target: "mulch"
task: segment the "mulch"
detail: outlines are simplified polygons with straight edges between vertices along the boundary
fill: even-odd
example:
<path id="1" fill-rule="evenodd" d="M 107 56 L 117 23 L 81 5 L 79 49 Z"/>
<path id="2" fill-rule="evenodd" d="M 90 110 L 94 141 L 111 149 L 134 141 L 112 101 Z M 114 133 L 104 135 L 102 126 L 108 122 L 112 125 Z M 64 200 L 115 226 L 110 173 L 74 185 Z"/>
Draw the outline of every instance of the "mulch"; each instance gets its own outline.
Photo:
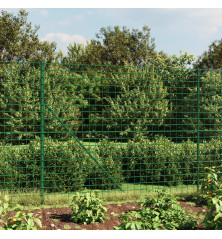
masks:
<path id="1" fill-rule="evenodd" d="M 73 223 L 71 220 L 71 216 L 72 212 L 69 207 L 53 208 L 48 208 L 38 209 L 32 210 L 33 216 L 38 218 L 41 220 L 43 227 L 39 230 L 113 230 L 115 226 L 119 226 L 122 223 L 118 217 L 123 213 L 142 209 L 137 203 L 132 203 L 109 204 L 105 205 L 108 209 L 108 217 L 104 223 L 93 223 L 86 225 Z M 192 206 L 188 204 L 184 201 L 179 201 L 181 206 L 187 211 L 191 210 L 195 213 L 205 210 L 207 210 L 200 205 Z M 201 226 L 202 219 L 199 219 L 200 225 L 195 229 L 198 230 L 204 229 Z M 31 211 L 23 210 L 26 212 L 30 212 Z"/>
<path id="2" fill-rule="evenodd" d="M 140 208 L 137 203 L 123 203 L 119 204 L 111 204 L 105 205 L 108 209 L 107 213 L 109 217 L 104 223 L 93 223 L 86 225 L 73 223 L 71 220 L 71 212 L 70 208 L 66 207 L 56 208 L 49 208 L 37 210 L 33 211 L 34 215 L 37 213 L 43 217 L 41 219 L 43 226 L 41 230 L 113 230 L 115 226 L 119 226 L 122 222 L 118 218 L 122 213 L 131 211 L 140 210 Z M 197 213 L 206 209 L 200 205 L 192 206 L 183 201 L 180 201 L 180 205 L 185 208 L 186 211 L 190 211 Z M 199 219 L 200 225 L 195 230 L 200 230 L 202 229 L 201 225 L 202 219 Z"/>

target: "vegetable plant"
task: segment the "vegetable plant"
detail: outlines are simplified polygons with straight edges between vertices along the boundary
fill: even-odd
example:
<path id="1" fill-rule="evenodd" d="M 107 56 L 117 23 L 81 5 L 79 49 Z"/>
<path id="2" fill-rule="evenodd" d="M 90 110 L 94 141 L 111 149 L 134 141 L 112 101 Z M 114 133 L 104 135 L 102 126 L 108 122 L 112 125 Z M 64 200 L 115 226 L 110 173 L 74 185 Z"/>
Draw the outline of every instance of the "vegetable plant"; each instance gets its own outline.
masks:
<path id="1" fill-rule="evenodd" d="M 194 229 L 198 224 L 196 216 L 191 214 L 187 215 L 183 207 L 179 205 L 176 198 L 168 196 L 165 190 L 155 190 L 158 194 L 158 198 L 148 198 L 143 202 L 139 204 L 144 207 L 140 211 L 136 212 L 137 211 L 132 211 L 128 213 L 123 213 L 119 218 L 124 222 L 118 227 L 113 228 L 119 230 L 177 230 Z"/>
<path id="2" fill-rule="evenodd" d="M 12 204 L 9 198 L 9 196 L 5 195 L 5 196 L 0 198 L 0 221 L 3 225 L 3 227 L 0 227 L 0 230 L 38 230 L 38 226 L 42 227 L 41 221 L 37 218 L 33 218 L 33 213 L 28 213 L 22 212 L 21 207 L 19 204 L 15 205 Z M 11 211 L 15 211 L 17 213 L 13 216 L 10 216 Z"/>
<path id="3" fill-rule="evenodd" d="M 84 194 L 86 195 L 81 195 L 78 193 L 75 194 L 72 200 L 70 207 L 72 211 L 72 215 L 71 218 L 73 222 L 87 224 L 97 222 L 104 222 L 105 215 L 107 211 L 107 209 L 103 204 L 103 202 L 98 198 L 96 193 L 91 192 L 89 193 Z"/>
<path id="4" fill-rule="evenodd" d="M 215 167 L 209 168 L 208 167 L 204 169 L 206 173 L 204 177 L 201 182 L 202 183 L 201 188 L 202 192 L 206 194 L 207 200 L 207 208 L 209 209 L 206 213 L 205 211 L 205 216 L 204 220 L 202 224 L 203 225 L 205 229 L 214 230 L 221 230 L 222 228 L 222 184 L 221 182 L 218 174 L 219 170 L 216 170 Z"/>
<path id="5" fill-rule="evenodd" d="M 218 190 L 220 190 L 222 189 L 222 185 L 219 179 L 218 170 L 217 171 L 215 167 L 206 167 L 204 171 L 205 171 L 205 173 L 203 179 L 201 181 L 201 190 L 203 194 L 207 194 L 210 197 L 216 196 L 218 194 Z"/>

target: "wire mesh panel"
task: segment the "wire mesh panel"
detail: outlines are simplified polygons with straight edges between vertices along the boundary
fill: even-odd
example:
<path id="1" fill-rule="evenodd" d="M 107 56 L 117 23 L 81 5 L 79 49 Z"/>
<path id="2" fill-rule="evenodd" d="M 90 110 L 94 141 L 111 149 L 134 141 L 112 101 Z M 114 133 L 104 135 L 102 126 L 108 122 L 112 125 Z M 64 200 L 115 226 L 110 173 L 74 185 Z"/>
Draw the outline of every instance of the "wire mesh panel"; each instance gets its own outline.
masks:
<path id="1" fill-rule="evenodd" d="M 0 132 L 0 189 L 10 191 L 22 191 L 24 190 L 40 188 L 40 152 L 38 144 L 38 140 L 40 137 L 40 116 L 39 118 L 40 108 L 39 92 L 40 90 L 40 70 L 36 70 L 40 67 L 40 63 L 32 63 L 34 64 L 24 63 L 0 62 L 0 69 Z"/>
<path id="2" fill-rule="evenodd" d="M 77 191 L 98 190 L 107 193 L 122 191 L 128 193 L 137 191 L 141 194 L 146 194 L 150 188 L 169 188 L 173 190 L 186 190 L 199 188 L 203 169 L 207 166 L 221 166 L 221 81 L 221 72 L 214 70 L 202 70 L 177 68 L 101 66 L 83 65 L 68 65 L 56 63 L 32 63 L 0 62 L 0 69 L 0 168 L 0 190 L 13 192 L 18 195 L 24 191 L 30 194 L 37 192 L 42 196 L 53 193 L 72 193 Z"/>

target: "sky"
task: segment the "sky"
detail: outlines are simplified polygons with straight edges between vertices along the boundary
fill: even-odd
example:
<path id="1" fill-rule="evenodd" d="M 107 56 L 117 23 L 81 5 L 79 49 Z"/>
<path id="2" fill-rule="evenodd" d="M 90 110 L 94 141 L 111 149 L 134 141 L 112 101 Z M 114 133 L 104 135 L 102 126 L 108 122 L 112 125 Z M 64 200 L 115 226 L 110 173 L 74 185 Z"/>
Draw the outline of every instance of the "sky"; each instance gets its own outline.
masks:
<path id="1" fill-rule="evenodd" d="M 80 7 L 76 8 L 72 5 L 65 8 L 59 7 L 55 8 L 31 7 L 23 7 L 22 3 L 20 8 L 15 8 L 12 3 L 11 7 L 1 8 L 3 10 L 16 14 L 21 7 L 29 12 L 28 20 L 34 25 L 40 25 L 38 35 L 41 40 L 54 41 L 57 43 L 57 48 L 62 50 L 66 54 L 68 44 L 76 42 L 86 44 L 86 42 L 96 38 L 95 34 L 99 32 L 101 27 L 113 26 L 117 25 L 121 27 L 126 26 L 131 29 L 136 28 L 140 29 L 146 24 L 151 30 L 151 37 L 155 38 L 156 48 L 157 52 L 161 50 L 170 55 L 174 54 L 179 55 L 181 51 L 193 54 L 196 58 L 204 52 L 213 41 L 222 39 L 222 8 L 193 8 L 189 6 L 189 8 L 173 8 L 174 5 L 168 8 L 143 7 L 139 8 L 118 8 L 114 7 L 98 8 L 85 8 Z"/>

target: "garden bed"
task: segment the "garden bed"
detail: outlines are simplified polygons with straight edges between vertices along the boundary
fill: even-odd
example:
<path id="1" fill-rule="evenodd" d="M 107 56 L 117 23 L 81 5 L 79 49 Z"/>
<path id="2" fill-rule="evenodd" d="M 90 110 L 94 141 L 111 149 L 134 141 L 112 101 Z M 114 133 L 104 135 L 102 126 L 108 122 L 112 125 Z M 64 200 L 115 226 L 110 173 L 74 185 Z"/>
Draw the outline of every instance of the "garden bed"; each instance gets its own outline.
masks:
<path id="1" fill-rule="evenodd" d="M 111 204 L 104 205 L 108 210 L 107 214 L 108 218 L 105 219 L 104 223 L 93 223 L 86 225 L 73 223 L 71 220 L 71 216 L 72 212 L 69 207 L 53 208 L 36 209 L 32 211 L 34 217 L 40 218 L 43 227 L 39 230 L 113 230 L 115 226 L 119 226 L 121 224 L 121 220 L 118 218 L 122 213 L 127 212 L 133 211 L 140 210 L 140 208 L 137 203 L 131 203 Z M 187 202 L 183 201 L 180 201 L 180 205 L 187 211 L 191 210 L 193 213 L 197 213 L 203 210 L 206 210 L 203 205 L 194 205 L 194 203 Z M 199 218 L 200 225 L 195 229 L 202 230 L 201 223 L 203 219 Z M 29 212 L 26 209 L 25 212 Z"/>

